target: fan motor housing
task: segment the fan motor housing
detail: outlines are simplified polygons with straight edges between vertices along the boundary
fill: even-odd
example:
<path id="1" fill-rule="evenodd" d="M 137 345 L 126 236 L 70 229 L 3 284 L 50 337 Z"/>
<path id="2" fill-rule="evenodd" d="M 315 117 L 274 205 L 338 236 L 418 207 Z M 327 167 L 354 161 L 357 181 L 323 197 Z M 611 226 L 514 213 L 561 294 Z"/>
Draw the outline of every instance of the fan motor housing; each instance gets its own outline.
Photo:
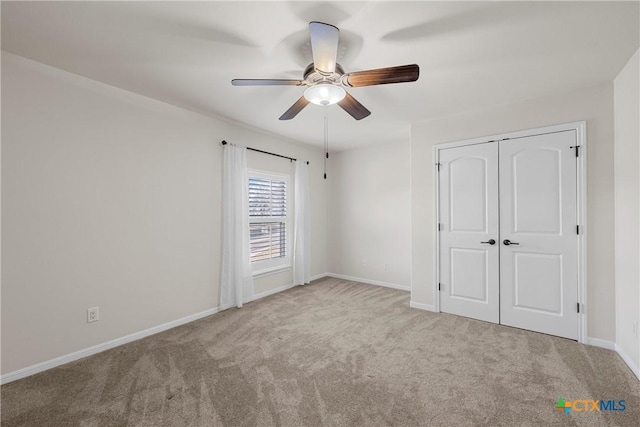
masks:
<path id="1" fill-rule="evenodd" d="M 316 83 L 322 81 L 336 83 L 340 81 L 340 77 L 344 74 L 344 69 L 340 64 L 336 63 L 335 72 L 331 74 L 325 74 L 315 69 L 314 63 L 310 63 L 305 69 L 303 75 L 303 79 L 311 83 Z M 315 73 L 318 76 L 314 76 Z"/>

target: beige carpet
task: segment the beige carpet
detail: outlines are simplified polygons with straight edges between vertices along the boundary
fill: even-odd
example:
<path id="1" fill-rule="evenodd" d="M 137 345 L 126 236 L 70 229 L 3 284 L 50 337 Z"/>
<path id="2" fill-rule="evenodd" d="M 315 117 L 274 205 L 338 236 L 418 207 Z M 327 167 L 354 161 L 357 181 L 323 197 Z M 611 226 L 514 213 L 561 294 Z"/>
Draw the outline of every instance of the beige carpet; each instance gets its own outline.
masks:
<path id="1" fill-rule="evenodd" d="M 408 308 L 408 292 L 325 278 L 309 286 L 295 288 L 271 297 L 141 340 L 1 387 L 2 426 L 219 426 L 355 426 L 484 425 L 488 426 L 553 425 L 640 425 L 640 384 L 616 353 L 563 339 L 444 314 L 436 314 Z M 570 412 L 566 416 L 553 408 L 558 398 L 573 399 L 625 399 L 625 412 Z"/>

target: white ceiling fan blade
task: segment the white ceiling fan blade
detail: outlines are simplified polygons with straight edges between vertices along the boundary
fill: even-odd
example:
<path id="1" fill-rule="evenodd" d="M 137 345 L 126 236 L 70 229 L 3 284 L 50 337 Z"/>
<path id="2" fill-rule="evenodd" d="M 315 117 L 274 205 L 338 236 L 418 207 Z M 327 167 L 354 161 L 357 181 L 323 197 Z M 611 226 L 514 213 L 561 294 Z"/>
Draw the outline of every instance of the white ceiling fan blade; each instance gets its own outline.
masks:
<path id="1" fill-rule="evenodd" d="M 327 73 L 331 73 L 335 72 L 339 38 L 339 29 L 331 25 L 315 21 L 309 23 L 309 28 L 311 43 L 314 66 L 317 70 Z"/>
<path id="2" fill-rule="evenodd" d="M 233 79 L 231 82 L 233 86 L 266 86 L 287 85 L 300 86 L 304 84 L 304 82 L 300 80 L 284 79 Z"/>

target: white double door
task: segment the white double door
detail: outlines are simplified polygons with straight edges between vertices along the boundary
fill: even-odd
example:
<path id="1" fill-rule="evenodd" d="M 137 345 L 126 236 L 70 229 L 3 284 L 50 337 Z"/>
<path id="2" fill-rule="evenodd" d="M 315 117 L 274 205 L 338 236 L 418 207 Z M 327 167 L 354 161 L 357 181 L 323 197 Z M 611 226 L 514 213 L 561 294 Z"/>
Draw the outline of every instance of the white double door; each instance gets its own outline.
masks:
<path id="1" fill-rule="evenodd" d="M 578 291 L 577 182 L 575 149 L 576 131 L 565 131 L 543 135 L 539 135 L 440 150 L 439 195 L 440 239 L 439 256 L 440 305 L 441 311 L 573 339 L 578 338 Z"/>

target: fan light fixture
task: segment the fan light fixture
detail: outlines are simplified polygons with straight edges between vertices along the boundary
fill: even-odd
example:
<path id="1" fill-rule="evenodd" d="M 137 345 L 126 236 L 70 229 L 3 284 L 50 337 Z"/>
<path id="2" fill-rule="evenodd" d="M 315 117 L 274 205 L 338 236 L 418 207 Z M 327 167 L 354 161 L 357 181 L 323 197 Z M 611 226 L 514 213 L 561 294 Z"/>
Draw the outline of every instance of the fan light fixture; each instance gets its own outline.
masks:
<path id="1" fill-rule="evenodd" d="M 280 116 L 278 120 L 290 120 L 294 118 L 310 103 L 322 106 L 337 105 L 356 120 L 361 120 L 369 116 L 371 112 L 344 89 L 349 88 L 412 82 L 419 79 L 419 66 L 415 64 L 396 66 L 345 73 L 341 65 L 337 63 L 339 47 L 339 35 L 340 31 L 336 26 L 312 20 L 309 24 L 309 32 L 312 58 L 312 62 L 304 69 L 302 79 L 232 79 L 232 86 L 288 86 L 305 87 L 304 94 Z"/>
<path id="2" fill-rule="evenodd" d="M 304 98 L 310 102 L 317 105 L 324 106 L 335 104 L 341 101 L 346 96 L 346 92 L 342 87 L 331 84 L 321 83 L 307 88 L 304 92 Z"/>

